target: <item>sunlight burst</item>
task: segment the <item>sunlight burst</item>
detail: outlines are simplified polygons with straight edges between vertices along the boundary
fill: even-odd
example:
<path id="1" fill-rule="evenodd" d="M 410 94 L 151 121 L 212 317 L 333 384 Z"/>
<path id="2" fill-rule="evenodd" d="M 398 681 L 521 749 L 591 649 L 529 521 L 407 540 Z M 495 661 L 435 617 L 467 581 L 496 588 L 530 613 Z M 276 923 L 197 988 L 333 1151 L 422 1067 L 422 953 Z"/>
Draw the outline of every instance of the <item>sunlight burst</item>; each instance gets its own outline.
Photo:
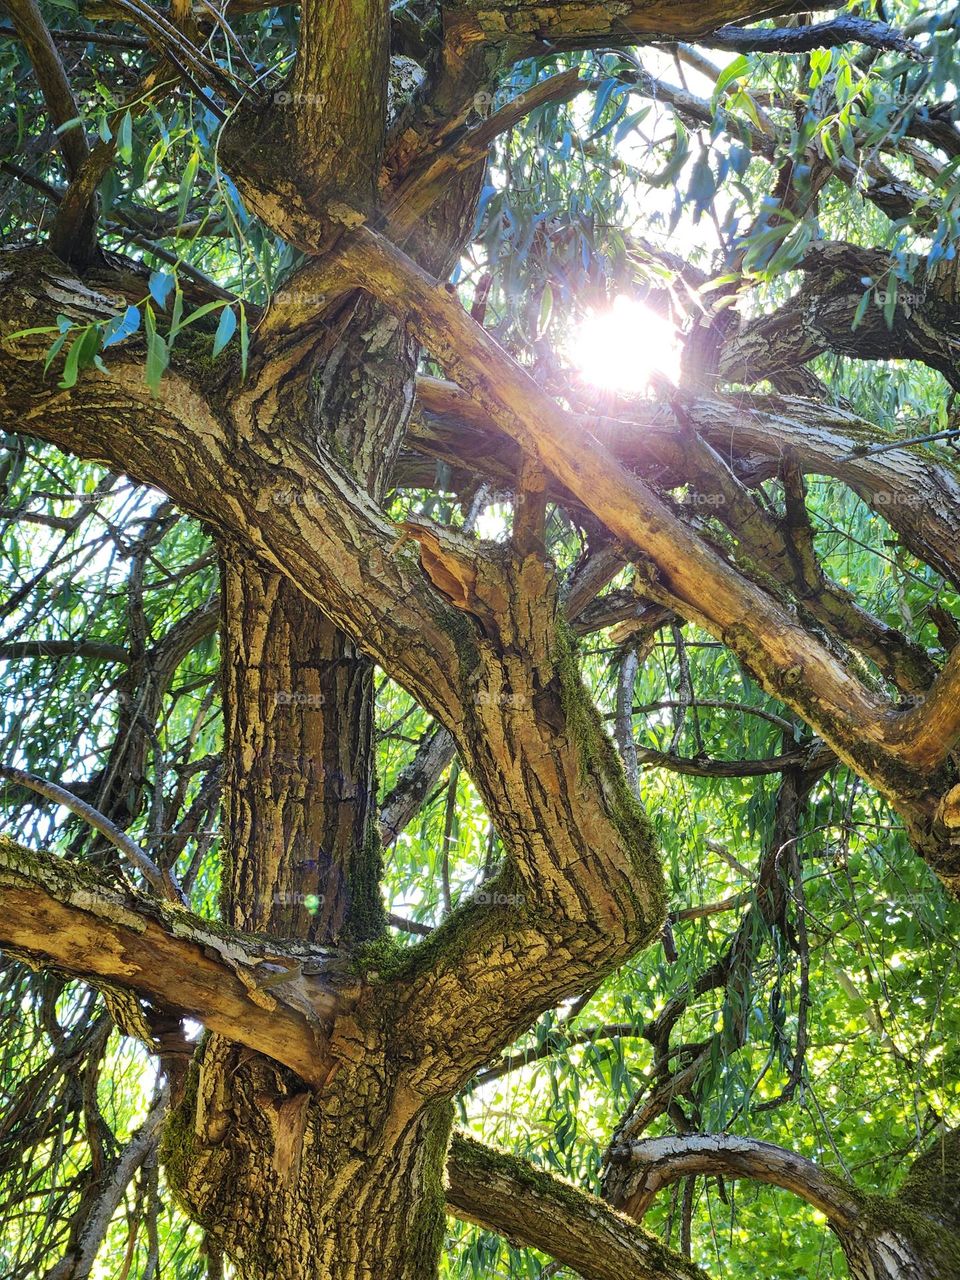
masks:
<path id="1" fill-rule="evenodd" d="M 609 309 L 592 311 L 577 328 L 568 344 L 568 354 L 584 381 L 603 389 L 638 394 L 648 393 L 654 376 L 659 375 L 674 383 L 678 383 L 680 367 L 680 347 L 672 324 L 642 303 L 626 295 L 618 295 Z"/>

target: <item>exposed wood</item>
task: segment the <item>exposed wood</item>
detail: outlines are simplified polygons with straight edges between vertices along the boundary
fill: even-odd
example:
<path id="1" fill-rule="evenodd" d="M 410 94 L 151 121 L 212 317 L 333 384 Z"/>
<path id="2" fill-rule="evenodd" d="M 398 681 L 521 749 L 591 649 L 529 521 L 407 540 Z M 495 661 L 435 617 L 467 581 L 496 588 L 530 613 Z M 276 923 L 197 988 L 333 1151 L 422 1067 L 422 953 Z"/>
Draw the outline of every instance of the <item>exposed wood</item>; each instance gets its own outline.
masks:
<path id="1" fill-rule="evenodd" d="M 127 987 L 160 1006 L 193 1017 L 248 1048 L 284 1063 L 310 1082 L 319 1083 L 324 1073 L 322 1054 L 323 1031 L 341 1004 L 335 981 L 337 966 L 333 956 L 262 940 L 211 925 L 178 908 L 165 908 L 144 898 L 100 888 L 95 879 L 59 859 L 33 854 L 4 838 L 0 843 L 0 945 L 72 974 Z M 283 986 L 261 991 L 267 979 L 290 974 Z M 315 966 L 315 976 L 304 976 L 303 966 Z"/>

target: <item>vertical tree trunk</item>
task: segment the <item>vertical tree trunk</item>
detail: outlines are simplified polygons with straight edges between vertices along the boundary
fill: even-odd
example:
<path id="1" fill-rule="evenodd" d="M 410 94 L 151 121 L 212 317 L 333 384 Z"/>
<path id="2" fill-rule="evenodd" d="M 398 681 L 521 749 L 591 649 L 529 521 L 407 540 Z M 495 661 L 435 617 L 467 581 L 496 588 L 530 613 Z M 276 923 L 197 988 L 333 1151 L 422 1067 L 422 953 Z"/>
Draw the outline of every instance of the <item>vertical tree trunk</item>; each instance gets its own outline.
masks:
<path id="1" fill-rule="evenodd" d="M 211 1035 L 199 1053 L 165 1145 L 167 1168 L 184 1204 L 234 1262 L 241 1280 L 421 1280 L 437 1274 L 445 1215 L 443 1180 L 452 1110 L 447 1103 L 428 1104 L 403 1085 L 389 1045 L 391 1010 L 363 1000 L 352 1012 L 338 1018 L 329 1044 L 317 1047 L 330 1069 L 324 1087 L 313 1092 L 291 1073 Z M 226 845 L 223 891 L 226 920 L 236 927 L 351 948 L 385 932 L 373 749 L 373 665 L 287 580 L 229 546 L 221 553 Z M 321 352 L 279 390 L 284 409 L 270 429 L 289 431 L 356 475 L 375 499 L 382 499 L 412 403 L 415 348 L 396 319 L 368 300 L 352 298 L 332 308 Z"/>
<path id="2" fill-rule="evenodd" d="M 960 1280 L 960 1128 L 941 1134 L 928 1149 L 915 1160 L 896 1197 L 868 1197 L 861 1219 L 848 1231 L 837 1231 L 846 1256 L 851 1280 Z"/>
<path id="3" fill-rule="evenodd" d="M 357 942 L 376 936 L 385 925 L 379 886 L 381 864 L 376 825 L 376 801 L 373 768 L 373 665 L 286 580 L 247 558 L 228 553 L 222 559 L 223 609 L 223 694 L 225 713 L 225 799 L 230 868 L 225 868 L 225 919 L 236 927 L 322 943 Z"/>
<path id="4" fill-rule="evenodd" d="M 325 1086 L 313 1093 L 298 1078 L 263 1058 L 251 1059 L 219 1037 L 209 1038 L 192 1068 L 188 1092 L 166 1137 L 165 1160 L 185 1207 L 235 1263 L 239 1280 L 427 1280 L 436 1274 L 444 1227 L 445 1202 L 443 1180 L 452 1109 L 447 1103 L 421 1107 L 399 1086 L 387 1052 L 387 1031 L 361 1013 L 341 1025 L 330 1055 L 337 1060 Z"/>
<path id="5" fill-rule="evenodd" d="M 919 1243 L 891 1226 L 868 1236 L 846 1237 L 842 1242 L 851 1280 L 953 1280 L 960 1272 L 960 1239 L 949 1240 L 945 1232 L 942 1248 Z"/>

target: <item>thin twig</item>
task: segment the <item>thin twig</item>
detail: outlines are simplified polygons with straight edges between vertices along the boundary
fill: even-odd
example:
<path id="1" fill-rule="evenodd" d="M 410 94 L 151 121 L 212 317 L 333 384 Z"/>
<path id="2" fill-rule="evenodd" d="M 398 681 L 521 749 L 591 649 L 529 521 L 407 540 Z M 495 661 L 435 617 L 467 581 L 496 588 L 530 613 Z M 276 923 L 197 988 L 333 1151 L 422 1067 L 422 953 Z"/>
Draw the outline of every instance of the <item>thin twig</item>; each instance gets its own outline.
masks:
<path id="1" fill-rule="evenodd" d="M 102 813 L 66 789 L 13 766 L 0 766 L 0 777 L 25 787 L 63 806 L 97 830 L 138 869 L 151 886 L 166 900 L 185 905 L 184 898 L 171 872 L 164 874 L 148 855 L 124 832 Z"/>

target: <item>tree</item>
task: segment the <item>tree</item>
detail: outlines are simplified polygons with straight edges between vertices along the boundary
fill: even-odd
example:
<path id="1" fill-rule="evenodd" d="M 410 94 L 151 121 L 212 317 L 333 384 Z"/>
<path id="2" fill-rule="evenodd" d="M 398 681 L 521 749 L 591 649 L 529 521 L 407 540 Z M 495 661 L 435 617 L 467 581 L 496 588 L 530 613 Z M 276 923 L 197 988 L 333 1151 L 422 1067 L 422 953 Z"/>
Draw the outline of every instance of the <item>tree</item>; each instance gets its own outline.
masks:
<path id="1" fill-rule="evenodd" d="M 525 1273 L 690 1277 L 699 1189 L 743 1178 L 791 1189 L 821 1212 L 857 1277 L 960 1277 L 960 1152 L 951 1000 L 960 877 L 958 498 L 954 397 L 960 386 L 955 13 L 913 11 L 745 26 L 771 11 L 752 4 L 303 1 L 298 8 L 105 0 L 74 11 L 11 0 L 3 66 L 17 106 L 7 121 L 0 347 L 8 572 L 6 799 L 12 837 L 0 844 L 0 941 L 6 952 L 5 1274 L 80 1280 L 104 1252 L 142 1270 L 263 1280 L 420 1280 L 503 1255 L 480 1234 L 455 1263 L 443 1248 L 447 1212 L 501 1235 Z M 796 1152 L 764 1130 L 814 1095 L 814 1062 L 866 1026 L 881 1047 L 847 1046 L 854 1089 L 890 1095 L 895 1064 L 923 1095 L 869 1132 L 894 1197 L 849 1175 L 833 1134 Z M 662 324 L 682 326 L 682 378 L 633 396 L 573 379 L 565 339 L 580 311 L 618 289 L 644 295 Z M 451 1128 L 482 1089 L 546 1063 L 555 1094 L 551 1161 L 584 1187 Z M 626 1101 L 590 1167 L 559 1159 L 573 1124 L 562 1103 L 586 1062 L 596 1069 L 607 1111 Z M 886 936 L 879 980 L 915 976 L 906 1034 L 833 953 Z M 704 832 L 735 801 L 760 856 L 755 871 Z M 639 1224 L 660 1188 L 679 1185 L 662 1244 Z M 632 1004 L 655 990 L 642 1017 L 583 1014 Z M 698 902 L 707 865 L 728 896 Z M 626 1059 L 630 1038 L 649 1046 L 649 1071 Z M 665 193 L 651 217 L 636 209 L 639 189 Z M 144 1053 L 160 1070 L 145 1107 Z M 653 71 L 674 56 L 681 85 Z"/>

